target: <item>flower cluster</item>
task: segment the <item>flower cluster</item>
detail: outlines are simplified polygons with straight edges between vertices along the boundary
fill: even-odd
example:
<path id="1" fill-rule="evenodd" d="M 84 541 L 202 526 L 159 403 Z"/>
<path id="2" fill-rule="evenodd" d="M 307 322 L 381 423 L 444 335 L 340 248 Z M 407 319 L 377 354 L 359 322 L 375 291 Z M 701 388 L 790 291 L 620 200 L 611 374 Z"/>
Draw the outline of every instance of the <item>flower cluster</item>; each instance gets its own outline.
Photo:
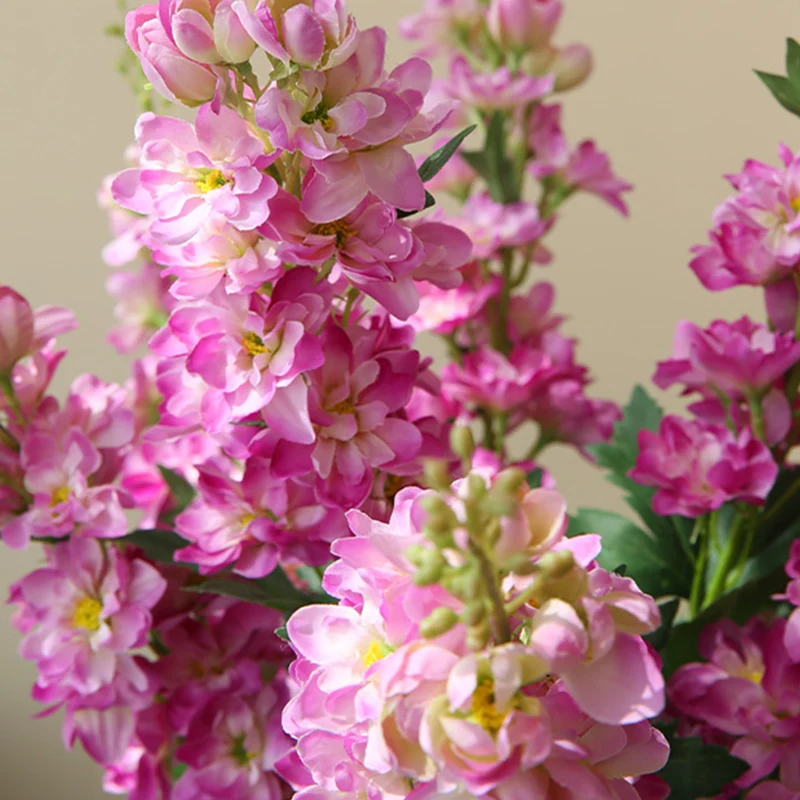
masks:
<path id="1" fill-rule="evenodd" d="M 788 627 L 784 620 L 762 621 L 756 618 L 742 628 L 725 619 L 708 627 L 699 641 L 700 653 L 706 662 L 683 665 L 673 676 L 669 685 L 669 699 L 686 732 L 724 746 L 750 766 L 731 788 L 730 796 L 758 784 L 747 796 L 749 800 L 764 800 L 768 798 L 792 798 L 800 796 L 800 780 L 797 773 L 798 751 L 800 744 L 800 708 L 797 695 L 797 682 L 800 675 L 800 662 L 793 657 L 784 640 Z"/>
<path id="2" fill-rule="evenodd" d="M 34 698 L 65 713 L 65 741 L 80 743 L 105 771 L 105 789 L 138 800 L 402 800 L 539 797 L 650 798 L 649 778 L 667 759 L 668 743 L 649 721 L 663 710 L 664 690 L 658 657 L 643 638 L 661 623 L 657 604 L 630 579 L 600 567 L 598 535 L 567 538 L 565 504 L 534 460 L 552 442 L 568 443 L 583 453 L 609 438 L 620 411 L 585 394 L 591 379 L 555 310 L 552 284 L 528 281 L 533 267 L 553 260 L 544 242 L 569 196 L 587 191 L 624 213 L 626 185 L 591 140 L 569 146 L 554 96 L 585 80 L 592 64 L 585 46 L 553 44 L 562 0 L 430 1 L 404 33 L 448 58 L 448 78 L 436 82 L 421 56 L 387 67 L 385 31 L 359 28 L 341 0 L 160 0 L 129 12 L 124 35 L 144 74 L 143 94 L 161 95 L 138 119 L 124 169 L 104 181 L 98 198 L 109 214 L 114 239 L 104 250 L 116 322 L 108 340 L 123 355 L 147 346 L 124 387 L 81 375 L 61 403 L 47 392 L 62 356 L 54 338 L 75 326 L 68 311 L 32 306 L 9 287 L 0 286 L 0 534 L 10 548 L 43 542 L 46 562 L 11 588 L 23 655 L 38 667 Z M 722 491 L 757 500 L 773 477 L 759 441 L 731 435 L 724 455 L 735 475 L 714 476 Z M 539 434 L 521 466 L 537 479 L 534 490 L 509 463 L 508 436 L 531 421 Z M 446 338 L 450 360 L 439 373 L 414 345 L 423 330 Z M 429 191 L 451 194 L 462 206 L 448 217 Z M 776 339 L 776 360 L 795 358 L 790 342 Z M 418 161 L 410 148 L 431 139 L 436 150 Z M 468 424 L 483 423 L 483 448 L 476 449 Z M 781 387 L 774 367 L 766 367 L 770 389 Z M 167 114 L 170 104 L 186 105 L 192 113 Z M 456 152 L 469 135 L 482 145 Z"/>
<path id="3" fill-rule="evenodd" d="M 409 487 L 400 491 L 388 524 L 354 510 L 347 515 L 353 536 L 333 543 L 336 560 L 326 570 L 322 585 L 340 601 L 338 606 L 305 606 L 288 619 L 287 630 L 298 659 L 290 667 L 298 689 L 284 711 L 284 729 L 297 738 L 296 798 L 338 799 L 355 796 L 382 798 L 553 797 L 559 796 L 640 797 L 633 784 L 637 776 L 659 770 L 667 756 L 666 742 L 647 720 L 663 709 L 663 681 L 657 659 L 640 637 L 659 625 L 658 608 L 631 580 L 611 574 L 596 566 L 600 538 L 591 534 L 565 540 L 566 511 L 563 501 L 554 491 L 525 487 L 522 472 L 479 469 L 440 492 Z"/>

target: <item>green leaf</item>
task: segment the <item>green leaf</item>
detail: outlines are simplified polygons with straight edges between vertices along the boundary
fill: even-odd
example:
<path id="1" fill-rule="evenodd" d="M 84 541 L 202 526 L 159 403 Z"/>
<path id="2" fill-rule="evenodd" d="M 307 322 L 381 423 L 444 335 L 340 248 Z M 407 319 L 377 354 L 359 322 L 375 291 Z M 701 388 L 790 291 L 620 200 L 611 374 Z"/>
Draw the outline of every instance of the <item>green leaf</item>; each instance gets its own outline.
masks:
<path id="1" fill-rule="evenodd" d="M 262 420 L 246 420 L 232 423 L 237 426 L 246 427 L 251 427 L 263 429 L 266 429 L 268 426 L 266 422 Z"/>
<path id="2" fill-rule="evenodd" d="M 733 756 L 724 747 L 704 744 L 701 739 L 694 737 L 675 737 L 668 734 L 671 750 L 669 760 L 662 770 L 656 774 L 670 785 L 670 800 L 694 800 L 698 798 L 715 796 L 726 786 L 735 780 L 748 769 L 748 765 L 743 761 Z"/>
<path id="3" fill-rule="evenodd" d="M 636 526 L 633 522 L 615 513 L 592 509 L 580 509 L 571 521 L 568 535 L 572 536 L 581 533 L 598 533 L 602 538 L 602 550 L 598 558 L 599 564 L 610 572 L 623 563 L 627 568 L 627 574 L 634 579 L 643 591 L 656 597 L 668 595 L 688 596 L 691 589 L 692 567 L 682 550 L 673 539 L 660 539 Z"/>
<path id="4" fill-rule="evenodd" d="M 301 591 L 294 586 L 279 566 L 271 574 L 262 579 L 252 580 L 231 576 L 213 577 L 201 583 L 183 587 L 186 591 L 215 594 L 234 598 L 259 605 L 270 607 L 290 614 L 302 606 L 320 603 L 336 603 L 334 599 L 321 592 L 309 593 Z"/>
<path id="5" fill-rule="evenodd" d="M 756 70 L 758 76 L 767 87 L 778 102 L 787 110 L 796 115 L 800 116 L 800 88 L 797 87 L 786 77 L 763 72 Z"/>
<path id="6" fill-rule="evenodd" d="M 149 559 L 162 563 L 175 563 L 174 554 L 178 550 L 191 544 L 173 531 L 157 529 L 142 529 L 133 532 L 117 541 L 129 543 L 141 549 Z"/>
<path id="7" fill-rule="evenodd" d="M 443 168 L 456 152 L 464 140 L 474 131 L 477 126 L 473 124 L 463 130 L 452 138 L 442 147 L 437 150 L 426 159 L 419 168 L 418 173 L 423 182 L 429 182 Z"/>
<path id="8" fill-rule="evenodd" d="M 195 497 L 196 491 L 192 485 L 184 478 L 176 472 L 163 466 L 158 466 L 159 471 L 166 482 L 172 496 L 173 506 L 166 512 L 162 516 L 164 522 L 171 524 L 177 516 L 185 510 Z"/>
<path id="9" fill-rule="evenodd" d="M 426 190 L 425 193 L 425 202 L 423 209 L 411 210 L 407 210 L 397 209 L 397 218 L 400 219 L 409 217 L 418 213 L 422 210 L 425 210 L 435 205 L 436 201 L 433 195 Z"/>
<path id="10" fill-rule="evenodd" d="M 313 566 L 303 566 L 297 567 L 297 573 L 301 580 L 302 580 L 307 584 L 309 591 L 316 593 L 323 593 L 321 576 Z"/>
<path id="11" fill-rule="evenodd" d="M 490 177 L 489 166 L 485 152 L 481 151 L 461 151 L 460 155 L 478 174 L 482 178 L 488 183 Z"/>
<path id="12" fill-rule="evenodd" d="M 287 642 L 291 641 L 290 640 L 287 629 L 285 624 L 274 630 L 274 633 L 281 639 Z"/>
<path id="13" fill-rule="evenodd" d="M 787 74 L 790 81 L 794 86 L 800 85 L 800 44 L 792 38 L 788 38 L 786 43 L 787 47 L 786 56 L 786 64 Z"/>

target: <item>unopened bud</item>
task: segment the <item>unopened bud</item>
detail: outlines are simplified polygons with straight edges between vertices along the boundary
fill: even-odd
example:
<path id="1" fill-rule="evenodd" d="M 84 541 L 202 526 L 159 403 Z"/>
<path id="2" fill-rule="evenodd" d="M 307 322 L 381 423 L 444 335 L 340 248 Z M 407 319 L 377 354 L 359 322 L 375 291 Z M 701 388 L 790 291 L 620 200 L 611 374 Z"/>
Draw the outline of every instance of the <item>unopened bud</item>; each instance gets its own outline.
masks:
<path id="1" fill-rule="evenodd" d="M 467 604 L 462 613 L 462 618 L 465 624 L 471 627 L 480 623 L 486 618 L 486 609 L 484 601 L 480 600 L 473 600 Z"/>
<path id="2" fill-rule="evenodd" d="M 516 495 L 526 484 L 526 477 L 524 472 L 517 468 L 512 467 L 504 470 L 499 473 L 494 480 L 492 489 L 510 495 Z"/>
<path id="3" fill-rule="evenodd" d="M 559 93 L 576 87 L 585 81 L 591 73 L 593 65 L 593 60 L 591 52 L 584 44 L 571 44 L 559 50 L 551 64 L 551 69 L 555 74 L 554 90 Z"/>
<path id="4" fill-rule="evenodd" d="M 438 637 L 446 633 L 450 630 L 459 622 L 459 618 L 455 611 L 449 608 L 444 607 L 440 607 L 436 609 L 421 622 L 419 627 L 419 631 L 422 637 L 430 639 Z"/>
<path id="5" fill-rule="evenodd" d="M 520 576 L 525 576 L 530 575 L 540 570 L 540 565 L 532 560 L 531 557 L 523 553 L 517 553 L 507 559 L 505 563 L 505 568 L 510 572 Z"/>
<path id="6" fill-rule="evenodd" d="M 444 461 L 431 459 L 424 462 L 424 474 L 426 485 L 436 490 L 445 491 L 449 489 L 451 483 L 447 465 Z"/>
<path id="7" fill-rule="evenodd" d="M 475 441 L 472 432 L 468 427 L 461 425 L 456 425 L 451 429 L 450 436 L 450 445 L 453 453 L 463 460 L 469 462 L 471 461 L 475 450 Z"/>
<path id="8" fill-rule="evenodd" d="M 8 372 L 18 360 L 27 355 L 33 346 L 34 338 L 34 314 L 30 305 L 27 300 L 14 290 L 7 286 L 0 285 L 0 372 Z"/>
<path id="9" fill-rule="evenodd" d="M 491 634 L 491 630 L 488 618 L 484 618 L 481 622 L 468 628 L 467 632 L 466 643 L 468 648 L 473 651 L 480 651 L 485 647 L 489 640 Z"/>
<path id="10" fill-rule="evenodd" d="M 519 503 L 515 498 L 504 493 L 497 492 L 493 492 L 483 500 L 481 507 L 485 512 L 494 517 L 512 517 L 519 507 Z"/>
<path id="11" fill-rule="evenodd" d="M 470 499 L 475 500 L 485 497 L 488 492 L 485 480 L 482 477 L 475 473 L 471 473 L 466 477 L 467 490 L 467 494 Z"/>
<path id="12" fill-rule="evenodd" d="M 539 0 L 535 2 L 528 0 L 492 0 L 487 16 L 487 23 L 492 36 L 501 45 L 518 49 L 533 49 L 547 43 L 553 34 L 562 14 L 562 0 Z"/>
<path id="13" fill-rule="evenodd" d="M 406 550 L 405 554 L 407 559 L 415 566 L 420 567 L 423 563 L 429 548 L 418 544 L 417 545 L 413 545 Z"/>
<path id="14" fill-rule="evenodd" d="M 423 559 L 419 569 L 413 576 L 414 583 L 419 586 L 426 586 L 436 584 L 440 579 L 446 563 L 444 558 L 438 549 L 428 549 Z"/>
<path id="15" fill-rule="evenodd" d="M 571 551 L 566 549 L 551 552 L 544 554 L 538 561 L 536 565 L 546 576 L 549 579 L 558 580 L 569 572 L 575 565 L 574 555 Z"/>

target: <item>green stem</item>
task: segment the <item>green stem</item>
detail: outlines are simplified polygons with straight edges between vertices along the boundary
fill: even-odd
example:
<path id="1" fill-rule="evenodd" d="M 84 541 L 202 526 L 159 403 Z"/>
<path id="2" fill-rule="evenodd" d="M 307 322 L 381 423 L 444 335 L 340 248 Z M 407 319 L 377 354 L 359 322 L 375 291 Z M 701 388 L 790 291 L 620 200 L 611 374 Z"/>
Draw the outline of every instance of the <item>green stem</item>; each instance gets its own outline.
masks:
<path id="1" fill-rule="evenodd" d="M 528 451 L 525 456 L 525 460 L 535 461 L 537 458 L 548 446 L 556 441 L 551 435 L 541 430 L 540 430 L 539 435 Z"/>
<path id="2" fill-rule="evenodd" d="M 17 418 L 20 423 L 24 423 L 24 416 L 12 385 L 10 376 L 7 372 L 0 374 L 0 390 L 6 398 L 10 410 Z"/>
<path id="3" fill-rule="evenodd" d="M 763 413 L 760 396 L 754 393 L 748 395 L 748 403 L 751 414 L 751 426 L 756 437 L 761 441 L 765 441 L 765 431 Z"/>
<path id="4" fill-rule="evenodd" d="M 499 296 L 495 304 L 495 312 L 491 333 L 491 343 L 493 348 L 506 355 L 510 352 L 511 346 L 508 334 L 508 314 L 510 303 L 514 252 L 509 248 L 505 248 L 502 255 L 502 284 Z"/>
<path id="5" fill-rule="evenodd" d="M 789 486 L 789 487 L 779 499 L 763 516 L 761 520 L 762 525 L 768 523 L 800 490 L 800 477 Z"/>
<path id="6" fill-rule="evenodd" d="M 726 582 L 726 589 L 730 589 L 736 586 L 744 570 L 754 543 L 757 526 L 754 519 L 750 517 L 744 544 L 737 563 L 733 571 Z"/>
<path id="7" fill-rule="evenodd" d="M 540 587 L 538 576 L 535 576 L 531 584 L 524 590 L 515 596 L 512 600 L 505 604 L 505 612 L 507 616 L 511 616 L 531 599 L 532 599 Z"/>
<path id="8" fill-rule="evenodd" d="M 342 327 L 346 327 L 348 326 L 351 314 L 354 304 L 360 294 L 357 289 L 351 287 L 348 291 L 345 306 L 342 317 Z"/>
<path id="9" fill-rule="evenodd" d="M 795 322 L 795 327 L 794 336 L 795 340 L 800 341 L 800 305 L 798 309 Z M 794 282 L 799 294 L 800 294 L 800 277 L 797 273 L 793 273 Z"/>
<path id="10" fill-rule="evenodd" d="M 487 409 L 479 409 L 478 413 L 482 420 L 484 425 L 484 447 L 488 450 L 495 451 L 495 437 L 492 413 Z"/>
<path id="11" fill-rule="evenodd" d="M 501 412 L 497 415 L 496 420 L 497 424 L 495 449 L 498 455 L 502 457 L 505 447 L 505 440 L 507 431 L 508 419 L 508 414 L 504 412 Z"/>
<path id="12" fill-rule="evenodd" d="M 692 535 L 692 539 L 699 538 L 699 549 L 695 567 L 690 597 L 690 608 L 691 618 L 696 617 L 699 612 L 702 599 L 702 592 L 704 585 L 706 566 L 708 557 L 710 533 L 710 521 L 708 517 L 699 517 L 696 522 Z"/>
<path id="13" fill-rule="evenodd" d="M 720 598 L 724 592 L 728 575 L 736 561 L 737 555 L 742 545 L 742 537 L 745 532 L 746 516 L 739 514 L 736 519 L 722 554 L 710 582 L 702 608 L 707 608 Z"/>
<path id="14" fill-rule="evenodd" d="M 497 644 L 503 644 L 511 641 L 511 632 L 510 625 L 503 600 L 498 589 L 494 568 L 480 545 L 470 538 L 469 545 L 470 551 L 476 559 L 484 585 L 492 606 L 495 638 Z"/>

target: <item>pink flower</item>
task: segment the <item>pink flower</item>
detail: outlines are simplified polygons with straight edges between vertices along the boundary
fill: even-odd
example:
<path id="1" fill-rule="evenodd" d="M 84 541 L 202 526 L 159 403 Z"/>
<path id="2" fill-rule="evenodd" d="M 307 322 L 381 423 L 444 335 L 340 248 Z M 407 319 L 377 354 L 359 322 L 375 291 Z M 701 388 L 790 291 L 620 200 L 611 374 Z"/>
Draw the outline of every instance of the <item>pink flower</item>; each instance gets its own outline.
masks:
<path id="1" fill-rule="evenodd" d="M 563 10 L 561 0 L 492 0 L 487 15 L 487 24 L 492 35 L 498 43 L 504 46 L 522 50 L 536 49 L 548 43 L 560 20 Z"/>
<path id="2" fill-rule="evenodd" d="M 502 248 L 520 248 L 533 243 L 544 235 L 549 227 L 548 223 L 540 219 L 537 207 L 531 203 L 521 202 L 504 205 L 493 201 L 488 193 L 472 195 L 464 206 L 460 216 L 451 220 L 471 238 L 474 246 L 474 256 L 479 259 L 494 258 Z"/>
<path id="3" fill-rule="evenodd" d="M 686 421 L 674 416 L 667 416 L 662 420 L 658 433 L 642 430 L 639 435 L 639 454 L 631 476 L 635 481 L 658 488 L 653 500 L 653 509 L 661 515 L 679 514 L 694 517 L 702 515 L 734 499 L 756 505 L 763 503 L 777 476 L 777 467 L 767 447 L 755 439 L 748 428 L 736 436 L 725 428 L 694 421 Z"/>
<path id="4" fill-rule="evenodd" d="M 227 294 L 247 294 L 257 291 L 263 284 L 277 280 L 285 271 L 272 243 L 264 239 L 256 232 L 242 232 L 230 225 L 226 225 L 202 241 L 192 241 L 180 246 L 156 245 L 153 254 L 153 259 L 167 268 L 161 273 L 177 277 L 169 289 L 171 295 L 181 301 L 202 299 L 211 293 L 222 282 Z"/>
<path id="5" fill-rule="evenodd" d="M 279 559 L 315 565 L 325 563 L 329 558 L 329 543 L 345 534 L 344 518 L 340 512 L 319 505 L 311 488 L 301 483 L 275 477 L 266 458 L 252 457 L 247 462 L 241 478 L 229 467 L 209 465 L 200 469 L 199 496 L 176 520 L 177 532 L 193 544 L 176 552 L 176 560 L 200 564 L 201 573 L 215 572 L 231 565 L 236 573 L 252 578 L 263 577 L 274 569 Z"/>
<path id="6" fill-rule="evenodd" d="M 74 538 L 53 546 L 48 553 L 48 566 L 35 571 L 19 582 L 16 602 L 27 606 L 35 616 L 36 623 L 26 634 L 21 646 L 22 657 L 36 661 L 39 671 L 35 695 L 44 702 L 59 702 L 73 692 L 86 695 L 99 691 L 120 676 L 141 690 L 147 686 L 146 677 L 129 652 L 146 645 L 151 622 L 150 611 L 164 592 L 166 583 L 154 567 L 139 559 L 128 559 L 113 547 L 106 552 L 100 543 L 90 539 Z"/>
<path id="7" fill-rule="evenodd" d="M 441 49 L 450 49 L 458 40 L 459 31 L 475 29 L 483 20 L 485 11 L 478 0 L 424 0 L 423 11 L 416 15 L 402 20 L 400 26 L 400 32 L 405 38 L 420 42 L 424 47 L 423 53 L 427 56 L 431 56 Z"/>
<path id="8" fill-rule="evenodd" d="M 292 62 L 300 66 L 326 70 L 334 68 L 349 57 L 356 47 L 358 34 L 354 19 L 349 15 L 342 0 L 313 0 L 307 3 L 293 3 L 282 6 L 262 0 L 234 0 L 232 7 L 248 34 L 273 58 L 286 64 Z"/>
<path id="9" fill-rule="evenodd" d="M 279 681 L 273 681 L 251 697 L 221 694 L 210 698 L 204 707 L 197 712 L 188 729 L 185 740 L 176 750 L 176 758 L 190 767 L 176 783 L 173 790 L 173 800 L 249 800 L 256 797 L 260 800 L 280 800 L 285 796 L 282 782 L 274 771 L 275 766 L 291 749 L 291 741 L 281 729 L 280 714 L 288 693 Z"/>
<path id="10" fill-rule="evenodd" d="M 144 72 L 148 80 L 158 92 L 172 102 L 182 102 L 188 105 L 198 105 L 212 99 L 216 91 L 218 78 L 209 67 L 186 57 L 178 48 L 162 26 L 157 4 L 142 5 L 129 12 L 126 18 L 126 39 L 133 52 L 139 57 Z"/>
<path id="11" fill-rule="evenodd" d="M 456 284 L 461 278 L 455 270 L 468 259 L 471 247 L 466 237 L 454 228 L 439 222 L 426 220 L 411 224 L 398 222 L 396 210 L 370 194 L 350 213 L 341 219 L 322 224 L 313 224 L 303 215 L 298 199 L 282 191 L 271 202 L 270 219 L 262 230 L 269 229 L 272 237 L 281 242 L 278 251 L 284 259 L 301 264 L 320 264 L 333 258 L 337 261 L 330 279 L 335 280 L 341 272 L 354 286 L 376 299 L 394 316 L 403 319 L 416 309 L 417 294 L 412 278 L 420 278 L 448 285 Z"/>
<path id="12" fill-rule="evenodd" d="M 714 322 L 705 330 L 689 322 L 680 322 L 676 329 L 672 358 L 659 363 L 653 380 L 662 389 L 677 383 L 683 383 L 688 391 L 712 388 L 733 396 L 765 392 L 782 379 L 785 373 L 800 360 L 800 343 L 794 341 L 793 334 L 777 334 L 745 317 L 732 323 L 720 320 Z"/>
<path id="13" fill-rule="evenodd" d="M 669 694 L 675 709 L 691 721 L 699 721 L 733 738 L 731 753 L 749 763 L 750 767 L 734 784 L 737 790 L 745 789 L 778 769 L 781 783 L 789 790 L 800 793 L 800 778 L 797 771 L 797 755 L 800 748 L 800 726 L 797 719 L 796 687 L 800 666 L 790 660 L 783 644 L 785 621 L 778 619 L 766 624 L 756 618 L 741 629 L 728 620 L 712 624 L 704 630 L 699 643 L 700 654 L 707 662 L 685 664 L 670 679 Z"/>
<path id="14" fill-rule="evenodd" d="M 10 287 L 0 284 L 0 372 L 9 373 L 18 361 L 42 348 L 56 336 L 74 329 L 78 324 L 71 312 L 59 307 L 49 306 L 42 307 L 34 312 L 27 300 Z"/>
<path id="15" fill-rule="evenodd" d="M 102 462 L 100 454 L 79 428 L 65 428 L 59 437 L 51 430 L 34 432 L 25 439 L 21 455 L 22 466 L 25 471 L 25 486 L 32 499 L 26 512 L 3 527 L 3 541 L 14 549 L 26 547 L 31 537 L 64 537 L 74 532 L 87 537 L 112 538 L 123 536 L 127 533 L 127 526 L 117 489 L 109 485 L 91 485 L 90 478 L 100 470 Z"/>
<path id="16" fill-rule="evenodd" d="M 211 105 L 204 105 L 198 112 L 195 125 L 178 119 L 145 113 L 137 121 L 136 136 L 141 149 L 140 168 L 124 170 L 112 182 L 112 192 L 119 205 L 135 212 L 154 216 L 149 230 L 154 238 L 167 244 L 182 244 L 194 238 L 205 238 L 215 231 L 214 226 L 227 222 L 240 231 L 253 230 L 265 221 L 268 214 L 268 200 L 277 190 L 277 183 L 264 172 L 277 156 L 265 154 L 263 143 L 251 133 L 246 123 L 237 113 L 226 107 L 213 111 Z"/>
<path id="17" fill-rule="evenodd" d="M 191 0 L 161 0 L 159 7 L 159 17 L 170 38 L 184 55 L 198 62 L 211 65 L 224 63 L 237 64 L 248 61 L 257 46 L 246 31 L 236 13 L 232 10 L 233 0 L 202 0 L 198 3 Z"/>
<path id="18" fill-rule="evenodd" d="M 490 73 L 476 73 L 463 56 L 456 56 L 452 61 L 447 89 L 453 98 L 470 106 L 488 110 L 521 108 L 550 94 L 554 90 L 555 77 L 551 75 L 536 77 L 523 74 L 515 75 L 506 67 L 501 67 Z"/>
<path id="19" fill-rule="evenodd" d="M 397 467 L 415 458 L 422 444 L 422 436 L 414 424 L 405 419 L 402 412 L 409 399 L 419 369 L 419 353 L 406 348 L 380 348 L 381 331 L 369 331 L 356 327 L 344 329 L 330 323 L 320 335 L 326 358 L 324 364 L 310 375 L 309 402 L 311 421 L 315 429 L 316 441 L 304 454 L 298 447 L 291 459 L 299 472 L 306 464 L 318 474 L 317 489 L 323 502 L 348 508 L 357 507 L 368 497 L 373 481 L 373 469 L 378 468 L 391 472 Z"/>
<path id="20" fill-rule="evenodd" d="M 169 281 L 162 278 L 158 266 L 148 261 L 136 272 L 117 271 L 112 274 L 105 283 L 108 293 L 118 301 L 113 312 L 118 322 L 109 335 L 109 342 L 121 353 L 129 353 L 144 344 L 151 334 L 166 323 L 171 304 L 167 295 Z"/>

